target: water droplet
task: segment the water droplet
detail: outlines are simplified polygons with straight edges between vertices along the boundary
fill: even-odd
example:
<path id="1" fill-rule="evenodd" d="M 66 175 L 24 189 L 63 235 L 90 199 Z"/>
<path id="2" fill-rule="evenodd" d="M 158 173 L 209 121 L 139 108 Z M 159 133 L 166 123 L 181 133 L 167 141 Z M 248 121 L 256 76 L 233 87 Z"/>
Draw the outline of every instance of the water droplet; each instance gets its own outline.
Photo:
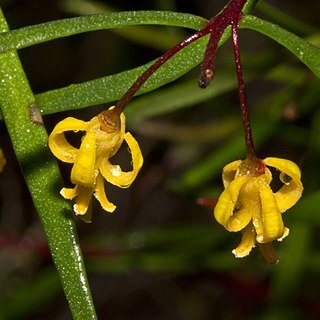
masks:
<path id="1" fill-rule="evenodd" d="M 283 172 L 281 172 L 279 177 L 281 182 L 285 184 L 285 185 L 289 185 L 292 179 L 290 176 Z"/>

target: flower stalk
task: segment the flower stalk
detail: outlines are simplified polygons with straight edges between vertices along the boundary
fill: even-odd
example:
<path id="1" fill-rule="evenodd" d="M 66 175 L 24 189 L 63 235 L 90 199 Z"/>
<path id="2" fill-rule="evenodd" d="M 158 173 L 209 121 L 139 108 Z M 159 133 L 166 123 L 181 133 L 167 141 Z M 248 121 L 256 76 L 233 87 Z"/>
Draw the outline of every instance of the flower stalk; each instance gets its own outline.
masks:
<path id="1" fill-rule="evenodd" d="M 91 215 L 87 214 L 92 195 L 96 197 L 106 212 L 114 212 L 115 206 L 107 198 L 104 186 L 104 179 L 108 182 L 122 188 L 130 186 L 142 166 L 143 158 L 139 146 L 130 133 L 125 133 L 125 123 L 123 111 L 135 94 L 148 79 L 167 61 L 182 49 L 206 35 L 210 34 L 209 42 L 205 54 L 200 76 L 203 81 L 199 82 L 201 87 L 205 87 L 213 79 L 213 64 L 215 52 L 222 35 L 227 26 L 238 23 L 242 15 L 242 9 L 247 0 L 230 0 L 228 4 L 219 15 L 209 20 L 207 26 L 180 42 L 154 62 L 151 66 L 140 75 L 114 107 L 107 109 L 86 123 L 78 119 L 68 118 L 60 122 L 54 129 L 49 138 L 49 147 L 56 157 L 65 162 L 73 163 L 71 174 L 71 182 L 75 184 L 75 188 L 62 188 L 61 195 L 67 199 L 75 199 L 74 212 L 82 217 L 85 222 L 91 221 Z M 127 143 L 132 155 L 132 171 L 123 172 L 119 165 L 112 165 L 109 161 L 119 149 L 123 141 Z M 85 132 L 80 148 L 74 148 L 66 139 L 65 135 L 66 131 Z M 206 79 L 202 75 L 206 73 Z M 200 83 L 205 82 L 205 86 Z"/>
<path id="2" fill-rule="evenodd" d="M 232 40 L 234 56 L 235 60 L 236 70 L 238 84 L 238 88 L 240 104 L 241 111 L 243 122 L 244 129 L 244 133 L 246 148 L 247 158 L 257 162 L 257 157 L 255 152 L 253 139 L 250 121 L 249 116 L 248 107 L 245 89 L 245 85 L 243 77 L 242 67 L 239 47 L 238 38 L 238 27 L 237 22 L 232 22 Z"/>
<path id="3" fill-rule="evenodd" d="M 256 155 L 250 122 L 238 40 L 238 24 L 242 15 L 241 11 L 246 1 L 230 1 L 228 6 L 221 14 L 226 13 L 230 20 L 233 50 L 235 62 L 241 112 L 243 122 L 246 151 L 246 159 L 234 161 L 223 168 L 222 178 L 225 189 L 220 196 L 214 209 L 214 216 L 218 222 L 231 232 L 242 231 L 242 239 L 239 245 L 232 251 L 235 256 L 240 258 L 248 255 L 257 242 L 260 252 L 267 263 L 276 263 L 279 259 L 273 248 L 272 242 L 276 240 L 281 241 L 289 234 L 289 229 L 285 227 L 282 218 L 282 213 L 293 206 L 301 197 L 303 189 L 300 170 L 296 164 L 286 159 L 273 158 L 259 159 Z M 210 82 L 214 75 L 214 59 L 218 42 L 223 32 L 218 28 L 226 23 L 217 16 L 208 24 L 217 25 L 218 34 L 212 29 L 207 46 L 199 80 L 199 86 L 205 88 Z M 283 183 L 279 190 L 274 191 L 270 186 L 272 179 L 272 175 L 269 166 L 280 170 L 279 180 Z"/>
<path id="4" fill-rule="evenodd" d="M 208 25 L 210 32 L 210 37 L 206 49 L 203 62 L 202 62 L 200 74 L 198 83 L 200 88 L 206 88 L 210 83 L 214 77 L 214 61 L 219 42 L 224 31 L 228 26 L 233 25 L 237 25 L 240 20 L 242 16 L 242 10 L 247 0 L 231 0 L 221 13 L 213 18 L 209 20 Z"/>
<path id="5" fill-rule="evenodd" d="M 166 62 L 179 51 L 195 41 L 209 34 L 211 35 L 205 52 L 198 83 L 201 88 L 206 88 L 214 77 L 214 59 L 219 42 L 223 33 L 228 26 L 234 24 L 239 24 L 238 23 L 242 16 L 242 10 L 247 1 L 248 0 L 230 0 L 226 7 L 222 11 L 220 14 L 209 20 L 205 27 L 179 43 L 163 55 L 143 73 L 136 80 L 123 96 L 116 104 L 112 112 L 116 113 L 119 116 L 123 111 L 126 106 L 131 100 L 135 94 L 148 79 L 153 74 Z"/>

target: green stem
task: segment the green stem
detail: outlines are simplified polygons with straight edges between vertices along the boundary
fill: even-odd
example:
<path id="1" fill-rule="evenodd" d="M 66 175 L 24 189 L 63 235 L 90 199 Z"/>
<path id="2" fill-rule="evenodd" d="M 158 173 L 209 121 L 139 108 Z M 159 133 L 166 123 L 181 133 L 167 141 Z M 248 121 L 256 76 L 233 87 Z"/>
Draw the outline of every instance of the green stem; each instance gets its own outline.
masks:
<path id="1" fill-rule="evenodd" d="M 18 57 L 14 50 L 0 55 L 0 105 L 4 120 L 11 138 L 15 152 L 36 208 L 44 228 L 52 255 L 60 276 L 64 290 L 70 306 L 74 319 L 96 319 L 96 316 L 87 280 L 85 269 L 70 205 L 59 196 L 59 188 L 62 184 L 58 167 L 47 147 L 47 134 L 42 122 L 41 116 L 37 112 L 34 96 L 30 88 L 29 84 Z M 0 28 L 3 32 L 9 28 L 0 8 Z"/>

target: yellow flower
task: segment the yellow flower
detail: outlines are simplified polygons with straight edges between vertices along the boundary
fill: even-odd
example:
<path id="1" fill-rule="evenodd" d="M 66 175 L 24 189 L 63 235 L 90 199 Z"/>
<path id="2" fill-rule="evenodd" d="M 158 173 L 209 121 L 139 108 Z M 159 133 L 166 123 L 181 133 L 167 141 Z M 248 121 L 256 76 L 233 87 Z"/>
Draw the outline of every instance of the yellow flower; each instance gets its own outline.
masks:
<path id="1" fill-rule="evenodd" d="M 281 240 L 288 235 L 289 229 L 285 227 L 282 218 L 282 213 L 291 207 L 298 201 L 302 194 L 303 188 L 301 181 L 301 175 L 299 167 L 294 163 L 289 160 L 269 157 L 263 160 L 257 159 L 252 160 L 248 159 L 235 161 L 225 166 L 223 170 L 222 178 L 225 189 L 219 198 L 214 210 L 214 215 L 217 221 L 231 232 L 243 231 L 242 240 L 238 247 L 232 251 L 236 257 L 243 257 L 248 255 L 256 242 L 258 243 L 262 254 L 267 261 L 273 263 L 277 261 L 276 255 L 273 251 L 271 242 L 275 240 Z M 272 180 L 272 175 L 267 166 L 272 167 L 280 171 L 280 177 L 281 187 L 275 192 L 271 189 L 270 184 Z"/>
<path id="2" fill-rule="evenodd" d="M 105 190 L 104 180 L 116 186 L 123 188 L 129 187 L 136 177 L 143 163 L 143 158 L 138 143 L 129 132 L 125 132 L 125 115 L 122 113 L 119 120 L 119 116 L 113 117 L 111 108 L 92 118 L 90 121 L 86 122 L 70 117 L 67 118 L 58 123 L 52 132 L 49 137 L 49 146 L 53 154 L 59 159 L 64 162 L 73 163 L 71 174 L 71 182 L 76 186 L 73 188 L 63 188 L 60 193 L 66 199 L 75 199 L 74 211 L 78 215 L 82 216 L 83 220 L 89 222 L 91 218 L 87 211 L 93 194 L 101 205 L 104 210 L 111 213 L 115 210 L 116 206 L 108 200 Z M 132 157 L 132 170 L 128 172 L 124 172 L 119 165 L 112 164 L 110 160 L 117 152 L 124 141 L 127 143 Z M 66 140 L 65 133 L 68 131 L 78 132 L 81 131 L 85 132 L 79 149 L 75 148 Z"/>

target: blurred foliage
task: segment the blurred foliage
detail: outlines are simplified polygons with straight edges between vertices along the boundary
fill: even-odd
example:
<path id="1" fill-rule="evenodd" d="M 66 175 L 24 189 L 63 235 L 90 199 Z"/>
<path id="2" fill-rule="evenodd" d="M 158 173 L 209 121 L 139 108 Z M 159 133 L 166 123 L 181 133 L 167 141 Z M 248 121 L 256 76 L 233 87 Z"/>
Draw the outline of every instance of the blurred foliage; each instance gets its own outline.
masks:
<path id="1" fill-rule="evenodd" d="M 198 206 L 196 201 L 200 196 L 210 206 L 222 191 L 221 168 L 230 161 L 243 158 L 245 154 L 232 53 L 229 41 L 220 48 L 217 55 L 216 77 L 208 90 L 197 89 L 198 68 L 193 69 L 201 60 L 205 39 L 180 54 L 182 58 L 174 61 L 171 68 L 163 68 L 126 109 L 128 125 L 140 142 L 146 162 L 138 179 L 129 190 L 119 193 L 114 189 L 109 190 L 119 206 L 115 215 L 107 215 L 94 203 L 95 219 L 91 225 L 84 225 L 75 217 L 97 313 L 100 319 L 215 319 L 319 319 L 320 254 L 316 235 L 320 227 L 320 172 L 317 168 L 320 158 L 320 99 L 319 60 L 320 26 L 317 17 L 320 4 L 313 1 L 261 1 L 241 25 L 240 43 L 255 143 L 259 157 L 271 156 L 288 158 L 299 164 L 305 189 L 302 200 L 284 215 L 285 223 L 290 229 L 290 236 L 277 246 L 281 262 L 274 266 L 264 265 L 256 248 L 246 259 L 235 259 L 230 252 L 238 242 L 238 236 L 225 232 L 213 219 L 211 209 Z M 148 62 L 156 58 L 192 31 L 178 28 L 181 24 L 175 23 L 177 16 L 172 17 L 172 27 L 162 26 L 127 27 L 110 31 L 96 31 L 44 43 L 19 50 L 21 61 L 43 112 L 48 131 L 67 114 L 87 120 L 106 106 L 102 104 L 119 98 Z M 5 319 L 65 319 L 69 317 L 68 308 L 55 270 L 52 265 L 46 240 L 19 170 L 6 129 L 3 124 L 0 129 L 2 134 L 1 145 L 8 160 L 0 181 L 1 200 L 0 227 L 0 315 Z M 130 10 L 172 10 L 196 14 L 182 26 L 200 28 L 205 18 L 225 6 L 225 1 L 189 1 L 161 0 L 134 2 L 54 1 L 49 5 L 37 0 L 23 2 L 6 0 L 1 5 L 11 28 L 18 29 L 29 25 L 91 13 Z M 67 181 L 69 167 L 61 166 L 61 171 Z M 270 40 L 270 34 L 287 49 Z"/>

